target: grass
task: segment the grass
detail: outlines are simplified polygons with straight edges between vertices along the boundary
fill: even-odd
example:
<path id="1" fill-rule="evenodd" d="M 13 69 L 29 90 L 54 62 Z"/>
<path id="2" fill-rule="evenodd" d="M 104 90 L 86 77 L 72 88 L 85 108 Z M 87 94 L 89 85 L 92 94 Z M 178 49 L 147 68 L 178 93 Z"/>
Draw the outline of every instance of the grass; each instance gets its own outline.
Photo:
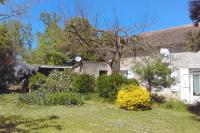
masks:
<path id="1" fill-rule="evenodd" d="M 192 114 L 188 112 L 184 111 L 178 112 L 179 111 L 170 110 L 159 108 L 155 108 L 149 111 L 141 111 L 137 112 L 118 109 L 115 105 L 90 102 L 88 102 L 82 106 L 73 107 L 59 106 L 36 106 L 22 105 L 18 104 L 17 99 L 17 94 L 5 94 L 0 96 L 0 132 L 42 132 L 51 133 L 55 132 L 72 133 L 130 133 L 143 133 L 199 133 L 200 129 L 200 121 Z"/>

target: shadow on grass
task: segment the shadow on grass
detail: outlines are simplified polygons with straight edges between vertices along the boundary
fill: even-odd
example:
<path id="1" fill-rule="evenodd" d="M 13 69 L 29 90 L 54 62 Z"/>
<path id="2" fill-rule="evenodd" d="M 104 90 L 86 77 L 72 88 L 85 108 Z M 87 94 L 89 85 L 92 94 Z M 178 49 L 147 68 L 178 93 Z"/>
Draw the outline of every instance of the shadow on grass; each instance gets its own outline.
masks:
<path id="1" fill-rule="evenodd" d="M 58 130 L 62 130 L 62 125 L 54 121 L 55 120 L 59 119 L 59 117 L 55 116 L 51 116 L 43 118 L 37 119 L 24 118 L 20 116 L 9 116 L 7 117 L 0 115 L 0 132 L 3 133 L 19 132 L 24 133 L 28 133 L 31 129 L 32 131 L 35 130 L 49 128 L 54 128 Z"/>
<path id="2" fill-rule="evenodd" d="M 0 94 L 5 94 L 18 93 L 24 93 L 20 90 L 16 90 L 2 89 L 0 87 Z"/>
<path id="3" fill-rule="evenodd" d="M 200 102 L 197 103 L 193 105 L 189 105 L 188 107 L 188 111 L 192 113 L 198 115 L 196 116 L 200 116 Z"/>
<path id="4" fill-rule="evenodd" d="M 194 119 L 198 121 L 200 121 L 200 102 L 197 103 L 193 105 L 189 105 L 188 107 L 188 111 L 194 114 L 196 115 L 192 117 L 194 118 L 192 119 Z"/>
<path id="5" fill-rule="evenodd" d="M 200 116 L 192 116 L 192 120 L 193 119 L 200 122 Z"/>

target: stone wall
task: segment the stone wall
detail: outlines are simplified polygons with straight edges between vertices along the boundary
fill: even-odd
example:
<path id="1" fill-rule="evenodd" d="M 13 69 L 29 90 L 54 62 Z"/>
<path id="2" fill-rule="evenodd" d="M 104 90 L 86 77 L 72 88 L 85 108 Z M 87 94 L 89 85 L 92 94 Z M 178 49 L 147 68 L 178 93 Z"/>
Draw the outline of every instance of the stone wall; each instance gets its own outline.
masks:
<path id="1" fill-rule="evenodd" d="M 164 96 L 168 99 L 174 99 L 181 100 L 181 90 L 180 89 L 175 91 L 170 89 L 171 88 L 167 88 L 163 89 L 159 91 L 153 91 L 153 93 L 158 93 L 156 94 Z"/>
<path id="2" fill-rule="evenodd" d="M 107 75 L 110 75 L 111 73 L 111 69 L 109 65 L 107 63 L 103 62 L 97 62 L 93 61 L 95 62 L 89 61 L 91 62 L 84 62 L 78 66 L 74 68 L 74 72 L 85 74 L 94 75 L 96 77 L 100 76 L 99 75 L 99 72 L 102 71 L 107 71 Z"/>
<path id="3" fill-rule="evenodd" d="M 186 52 L 182 53 L 172 53 L 170 57 L 170 63 L 173 67 L 180 68 L 200 68 L 200 52 Z"/>

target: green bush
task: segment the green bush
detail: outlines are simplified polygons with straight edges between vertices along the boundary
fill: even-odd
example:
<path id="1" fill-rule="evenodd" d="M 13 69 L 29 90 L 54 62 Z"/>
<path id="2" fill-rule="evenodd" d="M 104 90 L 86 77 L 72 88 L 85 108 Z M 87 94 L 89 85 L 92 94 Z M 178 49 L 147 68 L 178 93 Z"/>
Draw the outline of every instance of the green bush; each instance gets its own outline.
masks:
<path id="1" fill-rule="evenodd" d="M 72 88 L 72 80 L 74 75 L 71 71 L 67 70 L 61 71 L 55 70 L 51 72 L 48 77 L 46 81 L 46 89 L 50 92 L 54 93 L 55 92 L 66 92 L 71 90 Z"/>
<path id="2" fill-rule="evenodd" d="M 39 88 L 43 88 L 46 82 L 47 77 L 44 75 L 40 73 L 35 74 L 37 75 L 32 76 L 29 80 L 29 91 L 32 92 L 38 90 Z"/>
<path id="3" fill-rule="evenodd" d="M 104 98 L 109 100 L 110 101 L 114 101 L 116 98 L 117 93 L 119 88 L 120 88 L 121 85 L 125 84 L 129 84 L 138 85 L 138 81 L 137 84 L 133 79 L 132 81 L 127 79 L 121 75 L 115 74 L 108 76 L 107 75 L 99 76 L 96 81 L 96 87 L 99 94 L 99 96 L 103 97 Z"/>
<path id="4" fill-rule="evenodd" d="M 84 100 L 89 101 L 95 102 L 98 103 L 105 103 L 110 102 L 106 100 L 108 99 L 105 99 L 99 96 L 100 95 L 96 92 L 91 92 L 93 93 L 89 93 L 82 95 L 81 95 Z"/>
<path id="5" fill-rule="evenodd" d="M 116 104 L 117 102 L 118 107 L 128 110 L 144 110 L 151 109 L 151 98 L 149 92 L 146 90 L 147 89 L 139 86 L 129 85 L 124 85 L 126 86 L 122 86 L 119 91 L 117 97 Z"/>
<path id="6" fill-rule="evenodd" d="M 77 93 L 55 93 L 53 94 L 49 94 L 48 97 L 48 105 L 79 105 L 83 104 L 83 102 L 80 95 Z"/>
<path id="7" fill-rule="evenodd" d="M 94 76 L 92 76 L 87 74 L 83 74 L 81 75 L 76 75 L 73 82 L 73 90 L 76 92 L 84 94 L 92 92 L 94 92 L 95 83 L 95 79 Z"/>
<path id="8" fill-rule="evenodd" d="M 166 98 L 164 96 L 156 94 L 156 93 L 152 94 L 151 95 L 151 101 L 152 103 L 156 103 L 160 104 L 164 103 Z"/>
<path id="9" fill-rule="evenodd" d="M 63 93 L 50 93 L 42 95 L 36 94 L 23 94 L 19 96 L 19 101 L 26 104 L 37 105 L 79 105 L 83 104 L 83 102 L 81 96 L 77 93 L 65 93 L 61 92 Z"/>
<path id="10" fill-rule="evenodd" d="M 169 100 L 171 101 L 167 101 L 163 104 L 161 104 L 161 108 L 162 107 L 166 109 L 170 109 L 178 111 L 185 111 L 187 109 L 187 105 L 183 102 L 175 100 Z"/>
<path id="11" fill-rule="evenodd" d="M 140 85 L 138 81 L 135 79 L 126 79 L 126 83 L 124 84 L 128 85 L 132 84 L 133 85 L 139 86 Z"/>
<path id="12" fill-rule="evenodd" d="M 39 92 L 45 90 L 52 93 L 57 92 L 66 92 L 72 90 L 72 81 L 75 74 L 68 70 L 61 71 L 55 70 L 51 72 L 48 77 L 47 77 L 40 73 L 38 73 L 29 80 L 29 86 L 30 92 L 38 91 Z"/>

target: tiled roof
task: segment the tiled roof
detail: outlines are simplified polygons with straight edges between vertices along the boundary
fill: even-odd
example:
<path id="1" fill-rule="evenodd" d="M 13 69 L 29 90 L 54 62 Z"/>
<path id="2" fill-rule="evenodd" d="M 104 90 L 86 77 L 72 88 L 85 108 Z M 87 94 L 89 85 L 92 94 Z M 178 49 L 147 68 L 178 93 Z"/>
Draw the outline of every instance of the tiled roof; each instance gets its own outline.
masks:
<path id="1" fill-rule="evenodd" d="M 144 39 L 144 43 L 137 46 L 137 51 L 136 49 L 137 56 L 148 54 L 156 51 L 159 52 L 160 48 L 169 48 L 170 52 L 175 53 L 188 52 L 189 50 L 186 46 L 184 42 L 185 42 L 185 37 L 188 32 L 193 31 L 197 31 L 199 28 L 194 27 L 191 23 L 187 25 L 176 27 L 174 27 L 167 29 L 155 31 L 142 33 L 140 36 Z M 130 46 L 124 50 L 127 52 L 125 52 L 124 57 L 130 57 L 134 55 L 133 52 L 133 46 Z"/>

